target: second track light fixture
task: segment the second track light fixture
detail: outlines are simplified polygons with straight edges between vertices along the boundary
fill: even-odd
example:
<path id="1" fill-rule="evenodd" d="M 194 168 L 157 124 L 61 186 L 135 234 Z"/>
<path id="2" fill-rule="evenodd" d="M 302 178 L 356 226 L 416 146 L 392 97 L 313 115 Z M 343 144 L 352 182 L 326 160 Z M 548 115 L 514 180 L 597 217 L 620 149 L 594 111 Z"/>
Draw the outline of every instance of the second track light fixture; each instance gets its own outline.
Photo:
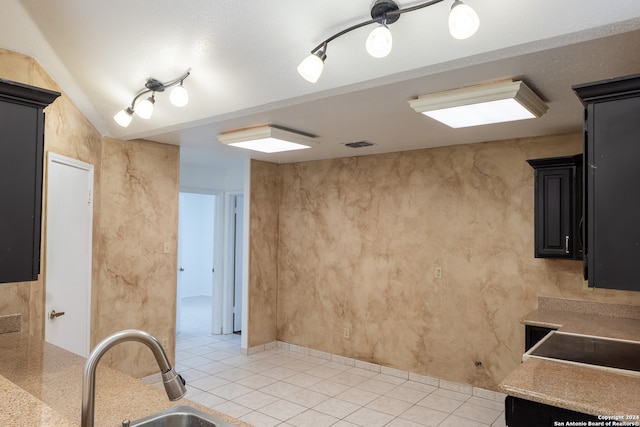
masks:
<path id="1" fill-rule="evenodd" d="M 152 116 L 154 108 L 156 92 L 161 92 L 170 87 L 174 87 L 170 95 L 170 100 L 172 104 L 178 107 L 182 107 L 188 103 L 188 94 L 186 90 L 183 86 L 183 81 L 191 74 L 189 70 L 186 73 L 175 79 L 164 83 L 150 77 L 145 84 L 145 88 L 140 90 L 133 99 L 130 106 L 120 111 L 114 116 L 114 120 L 122 127 L 126 127 L 131 123 L 134 111 L 140 117 L 144 119 L 148 119 Z M 151 93 L 149 97 L 138 102 L 139 97 Z"/>
<path id="2" fill-rule="evenodd" d="M 401 9 L 394 0 L 375 0 L 371 10 L 371 19 L 347 28 L 326 39 L 312 50 L 310 55 L 301 62 L 297 69 L 300 75 L 306 80 L 312 83 L 316 83 L 323 71 L 328 43 L 345 34 L 361 27 L 374 23 L 380 23 L 368 36 L 365 46 L 368 53 L 372 56 L 378 58 L 383 58 L 391 52 L 392 44 L 392 36 L 388 26 L 398 20 L 401 14 L 418 10 L 441 2 L 444 0 L 432 0 L 413 6 Z M 472 8 L 464 4 L 459 0 L 454 0 L 449 16 L 449 29 L 451 36 L 457 39 L 465 39 L 471 37 L 479 28 L 479 17 Z"/>

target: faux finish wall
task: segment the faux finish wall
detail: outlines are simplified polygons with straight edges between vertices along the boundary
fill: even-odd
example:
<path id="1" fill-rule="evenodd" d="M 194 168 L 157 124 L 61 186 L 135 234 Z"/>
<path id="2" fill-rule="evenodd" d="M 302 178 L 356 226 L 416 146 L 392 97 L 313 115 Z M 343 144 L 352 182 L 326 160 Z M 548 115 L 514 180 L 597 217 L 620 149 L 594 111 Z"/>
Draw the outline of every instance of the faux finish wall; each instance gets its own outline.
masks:
<path id="1" fill-rule="evenodd" d="M 164 342 L 171 355 L 175 347 L 177 262 L 179 147 L 138 140 L 125 142 L 104 137 L 102 153 L 102 192 L 100 238 L 101 256 L 95 320 L 95 338 L 101 339 L 114 332 L 132 328 L 145 330 Z M 158 371 L 150 349 L 140 343 L 125 343 L 111 350 L 105 356 L 111 366 L 140 377 Z M 170 249 L 164 254 L 165 241 Z"/>
<path id="2" fill-rule="evenodd" d="M 259 161 L 251 161 L 250 195 L 250 246 L 249 253 L 248 338 L 248 344 L 249 348 L 275 341 L 277 337 L 276 322 L 277 300 L 278 270 L 278 232 L 279 180 L 278 165 Z"/>
<path id="3" fill-rule="evenodd" d="M 125 142 L 102 137 L 64 93 L 46 109 L 45 152 L 53 152 L 83 161 L 94 165 L 94 206 L 91 347 L 95 346 L 104 337 L 121 329 L 132 328 L 147 330 L 167 343 L 166 352 L 173 356 L 175 349 L 175 293 L 176 289 L 179 147 L 140 141 Z M 44 337 L 44 307 L 46 287 L 46 253 L 43 249 L 39 280 L 35 282 L 0 284 L 0 315 L 22 313 L 23 325 L 22 330 L 38 337 Z M 58 91 L 58 87 L 34 59 L 9 51 L 0 49 L 0 78 L 6 79 Z M 128 343 L 115 348 L 105 355 L 104 361 L 137 377 L 156 372 L 150 351 L 140 344 Z M 45 190 L 43 217 L 43 248 L 46 243 L 46 194 Z M 169 242 L 169 254 L 163 252 L 164 242 Z M 44 185 L 46 190 L 46 166 L 45 162 Z"/>
<path id="4" fill-rule="evenodd" d="M 536 307 L 538 295 L 566 297 L 640 305 L 640 293 L 596 290 L 591 292 L 582 291 L 581 262 L 533 258 L 533 172 L 526 159 L 581 153 L 581 136 L 577 134 L 457 146 L 379 155 L 279 165 L 280 179 L 278 216 L 277 329 L 278 340 L 417 373 L 495 390 L 499 381 L 518 365 L 524 346 L 524 329 L 518 319 Z M 442 267 L 442 279 L 434 278 L 434 267 Z M 254 227 L 252 215 L 252 250 L 262 245 L 254 241 Z M 350 329 L 350 339 L 343 338 L 343 328 Z M 252 199 L 260 197 L 253 188 Z"/>
<path id="5" fill-rule="evenodd" d="M 45 125 L 45 153 L 53 152 L 89 163 L 94 165 L 94 223 L 93 236 L 98 235 L 98 226 L 100 219 L 99 198 L 101 193 L 100 186 L 101 136 L 84 117 L 64 93 L 45 109 L 46 118 Z M 44 336 L 44 312 L 46 257 L 44 249 L 46 234 L 46 203 L 47 173 L 45 156 L 44 163 L 43 207 L 42 228 L 42 245 L 41 272 L 38 281 L 20 283 L 0 284 L 0 314 L 22 313 L 23 324 L 22 330 L 36 336 Z M 39 65 L 36 61 L 29 57 L 0 48 L 0 78 L 14 81 L 56 91 L 61 91 L 57 85 Z M 97 286 L 97 269 L 100 251 L 97 240 L 93 241 L 93 271 L 92 286 Z"/>

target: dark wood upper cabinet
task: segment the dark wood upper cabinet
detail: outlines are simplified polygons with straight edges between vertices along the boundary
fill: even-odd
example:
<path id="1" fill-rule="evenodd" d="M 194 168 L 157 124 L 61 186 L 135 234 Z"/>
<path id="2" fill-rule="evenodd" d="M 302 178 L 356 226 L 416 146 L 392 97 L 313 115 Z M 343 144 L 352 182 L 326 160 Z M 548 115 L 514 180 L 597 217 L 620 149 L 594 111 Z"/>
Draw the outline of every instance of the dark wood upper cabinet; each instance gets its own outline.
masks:
<path id="1" fill-rule="evenodd" d="M 582 154 L 573 156 L 526 160 L 535 169 L 535 206 L 534 211 L 535 219 L 535 258 L 555 258 L 582 259 L 583 255 L 580 229 L 582 213 Z"/>
<path id="2" fill-rule="evenodd" d="M 579 85 L 573 87 L 585 106 L 585 170 L 586 274 L 591 287 L 640 291 L 640 168 L 637 163 L 640 158 L 640 74 L 608 80 Z"/>
<path id="3" fill-rule="evenodd" d="M 44 108 L 56 99 L 61 93 L 0 79 L 0 198 L 1 202 L 0 213 L 0 283 L 37 280 L 40 267 L 43 153 L 44 149 Z"/>

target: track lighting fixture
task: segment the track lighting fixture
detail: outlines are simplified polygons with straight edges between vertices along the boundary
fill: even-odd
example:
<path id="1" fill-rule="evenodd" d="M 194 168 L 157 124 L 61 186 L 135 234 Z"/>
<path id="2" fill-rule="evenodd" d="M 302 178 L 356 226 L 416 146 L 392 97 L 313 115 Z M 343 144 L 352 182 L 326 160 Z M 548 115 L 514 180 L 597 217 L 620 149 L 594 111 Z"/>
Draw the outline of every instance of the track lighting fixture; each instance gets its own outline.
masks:
<path id="1" fill-rule="evenodd" d="M 148 119 L 152 116 L 154 108 L 156 92 L 164 92 L 167 88 L 175 86 L 170 95 L 170 100 L 172 104 L 178 107 L 182 107 L 188 103 L 188 94 L 183 85 L 184 80 L 191 74 L 188 70 L 185 74 L 173 80 L 164 83 L 150 77 L 145 84 L 145 88 L 140 90 L 133 99 L 130 106 L 120 111 L 114 116 L 114 120 L 122 127 L 126 127 L 131 123 L 134 111 L 140 117 L 144 119 Z M 138 102 L 139 98 L 150 93 L 149 97 Z"/>
<path id="2" fill-rule="evenodd" d="M 376 0 L 373 4 L 371 11 L 371 19 L 354 25 L 343 30 L 326 39 L 312 50 L 310 55 L 301 62 L 297 69 L 300 75 L 306 80 L 312 83 L 316 83 L 322 73 L 327 55 L 327 44 L 345 34 L 354 30 L 373 23 L 380 24 L 368 35 L 365 45 L 367 51 L 372 57 L 383 58 L 391 52 L 392 44 L 392 36 L 388 26 L 398 20 L 401 14 L 418 10 L 439 3 L 445 0 L 432 0 L 413 6 L 401 9 L 394 0 Z M 473 9 L 459 0 L 454 0 L 449 16 L 449 29 L 452 36 L 457 39 L 465 39 L 471 37 L 479 28 L 479 18 Z"/>

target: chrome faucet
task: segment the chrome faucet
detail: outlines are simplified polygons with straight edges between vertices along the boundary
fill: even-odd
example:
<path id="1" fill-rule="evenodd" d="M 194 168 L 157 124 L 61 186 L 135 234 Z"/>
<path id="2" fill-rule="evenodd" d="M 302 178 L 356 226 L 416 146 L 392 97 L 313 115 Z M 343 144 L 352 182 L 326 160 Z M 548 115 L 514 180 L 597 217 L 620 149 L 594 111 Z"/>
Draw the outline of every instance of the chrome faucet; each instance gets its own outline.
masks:
<path id="1" fill-rule="evenodd" d="M 171 366 L 168 360 L 163 348 L 158 340 L 150 334 L 146 332 L 138 330 L 124 330 L 113 334 L 102 341 L 97 345 L 91 353 L 85 365 L 83 381 L 82 400 L 82 410 L 81 427 L 94 427 L 95 381 L 97 364 L 105 352 L 114 346 L 122 342 L 131 341 L 141 342 L 149 347 L 154 355 L 162 374 L 163 383 L 167 394 L 170 400 L 174 401 L 183 397 L 186 393 L 185 383 L 181 376 L 177 374 Z"/>

